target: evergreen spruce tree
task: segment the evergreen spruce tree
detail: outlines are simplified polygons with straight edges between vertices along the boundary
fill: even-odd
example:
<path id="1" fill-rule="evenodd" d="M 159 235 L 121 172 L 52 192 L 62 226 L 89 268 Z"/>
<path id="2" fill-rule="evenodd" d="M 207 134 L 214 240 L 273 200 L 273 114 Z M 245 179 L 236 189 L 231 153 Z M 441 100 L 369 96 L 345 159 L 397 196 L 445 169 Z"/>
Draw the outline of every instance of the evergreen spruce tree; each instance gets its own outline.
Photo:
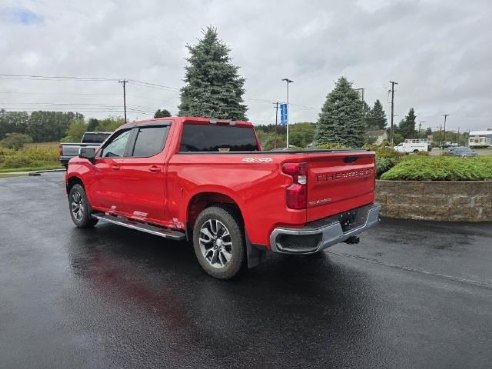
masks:
<path id="1" fill-rule="evenodd" d="M 383 107 L 380 101 L 376 100 L 374 104 L 374 107 L 370 110 L 368 114 L 367 119 L 368 128 L 373 129 L 385 129 L 385 127 L 387 123 L 386 115 L 383 109 Z"/>
<path id="2" fill-rule="evenodd" d="M 351 84 L 345 77 L 341 77 L 337 82 L 333 91 L 329 93 L 323 106 L 319 117 L 315 141 L 317 145 L 328 144 L 339 144 L 350 147 L 361 147 L 364 143 L 365 126 L 363 110 L 363 103 L 358 93 L 353 89 Z"/>
<path id="3" fill-rule="evenodd" d="M 404 139 L 417 137 L 416 136 L 416 116 L 413 108 L 412 107 L 406 117 L 402 120 L 400 122 L 398 126 L 398 132 L 402 135 Z"/>
<path id="4" fill-rule="evenodd" d="M 244 84 L 245 80 L 238 75 L 238 67 L 233 65 L 229 56 L 230 49 L 219 39 L 215 28 L 209 27 L 203 33 L 203 38 L 194 46 L 187 45 L 190 55 L 184 80 L 186 84 L 181 90 L 181 103 L 179 107 L 179 116 L 199 116 L 223 119 L 245 120 L 247 107 L 243 104 Z"/>

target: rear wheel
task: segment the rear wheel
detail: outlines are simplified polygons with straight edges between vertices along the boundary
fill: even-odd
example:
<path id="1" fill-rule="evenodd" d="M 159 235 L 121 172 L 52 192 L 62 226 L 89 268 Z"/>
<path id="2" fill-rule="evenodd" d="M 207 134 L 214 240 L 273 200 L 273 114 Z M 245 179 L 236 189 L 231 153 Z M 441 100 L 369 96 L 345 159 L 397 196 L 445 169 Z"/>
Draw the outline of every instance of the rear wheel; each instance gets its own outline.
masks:
<path id="1" fill-rule="evenodd" d="M 240 271 L 244 261 L 244 241 L 241 223 L 233 213 L 227 209 L 222 207 L 215 206 L 207 208 L 200 213 L 195 223 L 193 233 L 193 243 L 196 256 L 203 269 L 210 275 L 219 279 L 229 279 L 235 276 Z"/>
<path id="2" fill-rule="evenodd" d="M 79 184 L 75 184 L 70 190 L 68 198 L 69 204 L 70 214 L 73 222 L 77 227 L 82 228 L 86 228 L 93 227 L 98 221 L 98 219 L 92 218 L 90 213 L 90 209 L 86 194 L 84 188 Z"/>

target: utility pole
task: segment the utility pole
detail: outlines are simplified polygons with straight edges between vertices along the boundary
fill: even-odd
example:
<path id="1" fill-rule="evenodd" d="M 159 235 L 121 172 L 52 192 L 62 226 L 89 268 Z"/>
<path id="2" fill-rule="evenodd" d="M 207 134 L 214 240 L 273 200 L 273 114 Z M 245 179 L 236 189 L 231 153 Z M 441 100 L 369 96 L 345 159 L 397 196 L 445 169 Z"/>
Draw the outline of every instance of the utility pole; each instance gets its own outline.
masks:
<path id="1" fill-rule="evenodd" d="M 424 123 L 427 121 L 419 121 L 419 128 L 418 135 L 419 137 L 417 138 L 421 138 L 421 129 L 422 123 Z"/>
<path id="2" fill-rule="evenodd" d="M 443 138 L 444 144 L 446 144 L 446 124 L 447 116 L 449 116 L 449 114 L 443 114 L 444 118 L 444 126 L 443 133 L 444 131 Z"/>
<path id="3" fill-rule="evenodd" d="M 126 124 L 127 122 L 127 117 L 126 100 L 126 83 L 128 83 L 128 80 L 122 79 L 124 80 L 119 80 L 119 83 L 122 83 L 123 87 L 123 91 L 124 109 L 124 120 Z"/>
<path id="4" fill-rule="evenodd" d="M 286 105 L 287 103 L 287 124 L 286 122 L 287 130 L 287 138 L 286 136 L 287 150 L 289 147 L 289 118 L 290 114 L 289 103 L 289 84 L 293 82 L 295 82 L 294 81 L 287 78 L 284 78 L 281 80 L 286 82 L 287 98 Z"/>
<path id="5" fill-rule="evenodd" d="M 390 140 L 391 146 L 394 146 L 394 88 L 395 84 L 399 84 L 397 82 L 391 81 L 390 80 L 391 86 L 391 117 L 390 136 L 391 134 Z"/>
<path id="6" fill-rule="evenodd" d="M 364 101 L 364 88 L 357 88 L 353 90 L 357 91 L 361 91 L 361 99 L 364 103 L 365 99 Z"/>
<path id="7" fill-rule="evenodd" d="M 274 148 L 277 148 L 277 144 L 278 128 L 278 111 L 279 103 L 278 101 L 272 104 L 275 105 L 275 133 Z"/>

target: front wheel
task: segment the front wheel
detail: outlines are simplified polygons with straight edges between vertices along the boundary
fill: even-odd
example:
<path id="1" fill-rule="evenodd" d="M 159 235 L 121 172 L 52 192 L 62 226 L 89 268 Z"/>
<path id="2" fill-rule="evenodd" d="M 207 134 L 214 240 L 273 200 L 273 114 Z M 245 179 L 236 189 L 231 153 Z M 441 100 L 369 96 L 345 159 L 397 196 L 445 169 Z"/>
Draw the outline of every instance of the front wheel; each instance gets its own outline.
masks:
<path id="1" fill-rule="evenodd" d="M 237 275 L 241 269 L 244 261 L 244 241 L 241 223 L 233 213 L 223 207 L 213 206 L 202 211 L 195 222 L 193 233 L 193 240 L 194 250 L 199 263 L 208 274 L 219 279 L 229 279 Z"/>
<path id="2" fill-rule="evenodd" d="M 86 228 L 93 227 L 98 221 L 98 219 L 92 218 L 90 213 L 90 209 L 86 194 L 84 188 L 79 184 L 75 184 L 70 190 L 68 198 L 69 200 L 69 204 L 70 214 L 73 222 L 77 227 L 82 228 Z"/>

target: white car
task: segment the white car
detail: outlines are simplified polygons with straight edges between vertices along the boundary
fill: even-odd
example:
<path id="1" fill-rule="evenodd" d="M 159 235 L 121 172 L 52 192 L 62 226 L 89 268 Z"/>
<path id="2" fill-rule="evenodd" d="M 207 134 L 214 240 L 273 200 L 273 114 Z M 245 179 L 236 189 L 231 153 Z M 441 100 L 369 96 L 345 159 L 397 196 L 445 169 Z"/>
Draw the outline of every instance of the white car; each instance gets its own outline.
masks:
<path id="1" fill-rule="evenodd" d="M 408 153 L 427 152 L 431 151 L 431 145 L 426 141 L 422 141 L 418 140 L 408 139 L 394 147 L 394 150 L 398 152 L 404 153 Z"/>

